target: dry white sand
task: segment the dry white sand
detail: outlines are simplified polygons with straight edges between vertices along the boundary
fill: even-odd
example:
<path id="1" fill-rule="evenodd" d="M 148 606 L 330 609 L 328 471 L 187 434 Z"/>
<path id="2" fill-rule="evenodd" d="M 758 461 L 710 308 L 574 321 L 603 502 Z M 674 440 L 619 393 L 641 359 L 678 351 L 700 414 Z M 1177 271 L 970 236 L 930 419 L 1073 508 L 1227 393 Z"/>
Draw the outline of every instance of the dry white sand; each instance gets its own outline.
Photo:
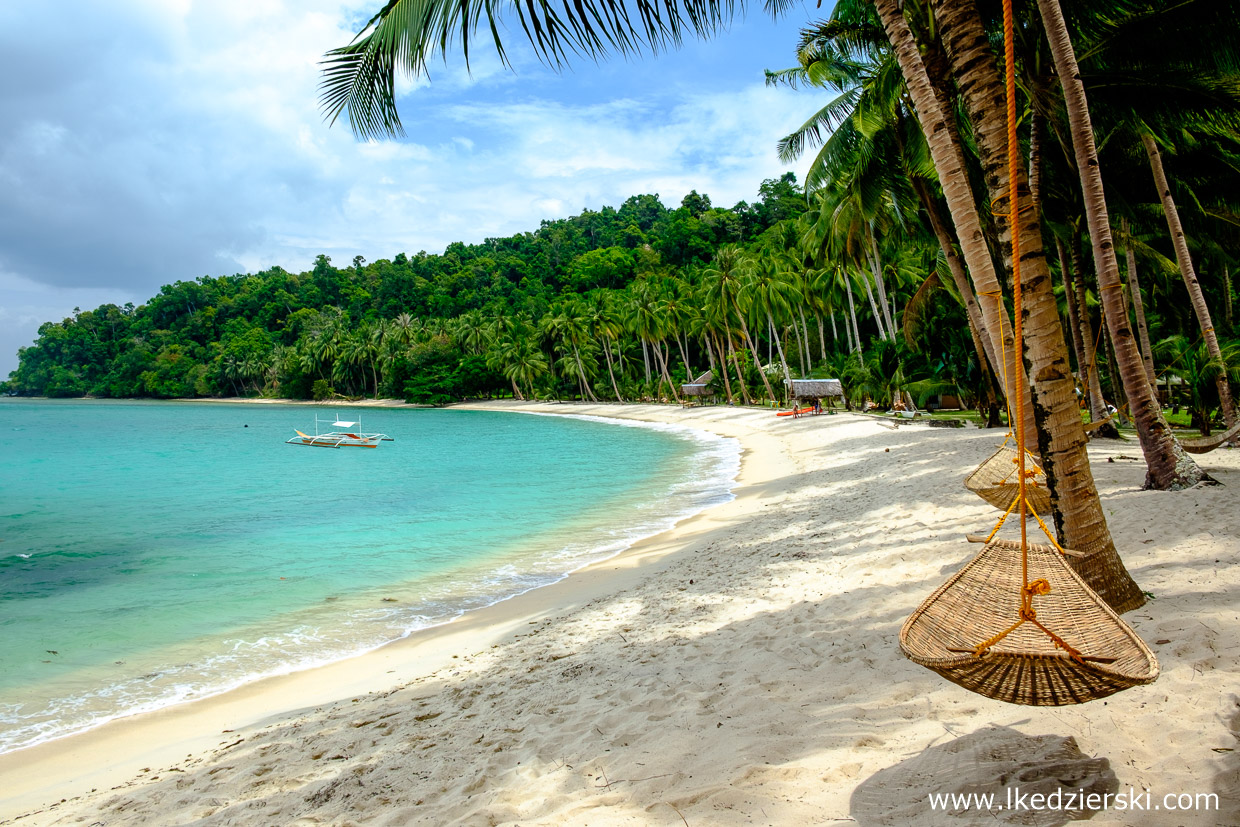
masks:
<path id="1" fill-rule="evenodd" d="M 154 714 L 127 719 L 83 735 L 0 757 L 0 824 L 370 825 L 617 824 L 1064 824 L 1072 814 L 1046 811 L 932 812 L 928 792 L 1021 792 L 1149 790 L 1148 807 L 1162 806 L 1166 794 L 1216 794 L 1214 809 L 1110 811 L 1094 815 L 1096 824 L 1179 825 L 1240 823 L 1240 450 L 1219 450 L 1198 460 L 1226 486 L 1167 493 L 1140 491 L 1144 471 L 1135 442 L 1096 442 L 1089 450 L 1111 530 L 1131 573 L 1155 599 L 1125 617 L 1158 653 L 1163 673 L 1157 682 L 1086 705 L 1048 709 L 1008 706 L 967 692 L 904 659 L 896 646 L 900 623 L 923 599 L 977 550 L 963 535 L 988 530 L 998 515 L 960 482 L 1002 439 L 996 431 L 934 429 L 911 423 L 892 430 L 872 419 L 847 414 L 791 420 L 753 409 L 491 404 L 487 408 L 617 416 L 689 424 L 741 439 L 745 451 L 736 498 L 583 573 L 367 656 Z"/>

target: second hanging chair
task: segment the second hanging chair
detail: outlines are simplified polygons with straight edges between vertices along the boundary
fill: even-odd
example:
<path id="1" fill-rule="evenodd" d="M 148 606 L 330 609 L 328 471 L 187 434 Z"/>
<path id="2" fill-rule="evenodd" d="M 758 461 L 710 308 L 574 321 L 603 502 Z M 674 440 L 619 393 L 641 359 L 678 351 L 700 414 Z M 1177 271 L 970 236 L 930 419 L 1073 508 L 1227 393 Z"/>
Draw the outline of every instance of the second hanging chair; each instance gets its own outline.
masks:
<path id="1" fill-rule="evenodd" d="M 997 451 L 979 465 L 964 481 L 965 487 L 981 497 L 997 509 L 1007 512 L 1014 510 L 1020 489 L 1020 454 L 1010 433 Z M 1050 514 L 1050 496 L 1045 474 L 1033 455 L 1026 450 L 1026 499 L 1032 510 L 1038 514 Z"/>

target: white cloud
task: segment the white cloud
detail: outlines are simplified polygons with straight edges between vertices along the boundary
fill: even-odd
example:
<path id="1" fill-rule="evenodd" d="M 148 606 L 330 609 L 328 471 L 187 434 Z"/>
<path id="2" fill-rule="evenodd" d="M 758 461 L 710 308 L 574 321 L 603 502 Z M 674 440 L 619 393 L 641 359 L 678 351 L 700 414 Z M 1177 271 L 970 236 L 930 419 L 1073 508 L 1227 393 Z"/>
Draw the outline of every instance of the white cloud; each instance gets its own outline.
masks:
<path id="1" fill-rule="evenodd" d="M 583 65 L 559 75 L 533 61 L 517 29 L 507 41 L 516 74 L 505 69 L 486 40 L 475 41 L 470 72 L 458 57 L 432 66 L 432 81 L 403 81 L 401 111 L 411 138 L 402 142 L 356 142 L 343 122 L 329 129 L 318 108 L 319 62 L 327 49 L 347 43 L 381 0 L 119 0 L 105 5 L 71 0 L 62 12 L 80 21 L 53 41 L 27 36 L 46 24 L 39 4 L 11 6 L 0 14 L 0 171 L 0 273 L 0 326 L 33 336 L 32 318 L 58 319 L 76 305 L 144 300 L 170 281 L 278 266 L 303 270 L 322 252 L 343 264 L 359 253 L 370 260 L 538 228 L 539 220 L 620 203 L 632 194 L 657 192 L 673 206 L 690 188 L 709 194 L 718 206 L 755 198 L 759 180 L 782 172 L 773 145 L 816 105 L 806 95 L 761 86 L 760 63 L 734 83 L 703 63 L 706 47 L 651 63 Z M 0 340 L 0 377 L 16 365 L 13 343 Z M 735 63 L 734 45 L 719 65 Z M 786 36 L 790 56 L 796 27 Z"/>

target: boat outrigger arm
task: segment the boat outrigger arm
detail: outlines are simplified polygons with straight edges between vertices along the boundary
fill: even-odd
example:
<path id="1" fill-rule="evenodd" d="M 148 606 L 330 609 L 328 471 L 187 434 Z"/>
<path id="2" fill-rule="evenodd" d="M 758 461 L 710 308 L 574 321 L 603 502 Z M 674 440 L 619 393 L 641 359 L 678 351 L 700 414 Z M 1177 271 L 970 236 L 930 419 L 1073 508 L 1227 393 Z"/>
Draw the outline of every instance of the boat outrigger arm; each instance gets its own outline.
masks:
<path id="1" fill-rule="evenodd" d="M 333 428 L 342 428 L 347 430 L 324 432 L 320 432 L 320 421 L 316 415 L 316 434 L 310 435 L 295 429 L 296 436 L 286 440 L 286 444 L 336 448 L 345 447 L 364 447 L 373 448 L 378 446 L 379 441 L 393 441 L 393 437 L 380 433 L 371 434 L 360 432 L 360 421 L 346 421 L 338 420 L 331 423 Z"/>

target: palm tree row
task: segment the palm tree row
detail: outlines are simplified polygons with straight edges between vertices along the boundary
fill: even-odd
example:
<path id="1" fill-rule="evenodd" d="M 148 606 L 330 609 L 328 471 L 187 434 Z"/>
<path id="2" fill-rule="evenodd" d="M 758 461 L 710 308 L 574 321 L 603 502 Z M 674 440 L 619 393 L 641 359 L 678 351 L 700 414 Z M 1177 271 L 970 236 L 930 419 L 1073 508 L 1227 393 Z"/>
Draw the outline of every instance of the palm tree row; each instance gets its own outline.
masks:
<path id="1" fill-rule="evenodd" d="M 1060 541 L 1089 553 L 1077 567 L 1095 589 L 1120 612 L 1144 602 L 1116 555 L 1090 472 L 1077 394 L 1086 395 L 1095 421 L 1109 417 L 1102 394 L 1126 402 L 1146 456 L 1149 488 L 1178 489 L 1209 479 L 1181 449 L 1168 425 L 1151 382 L 1160 352 L 1133 334 L 1147 328 L 1145 314 L 1190 305 L 1208 357 L 1221 366 L 1226 360 L 1193 258 L 1192 243 L 1226 275 L 1231 250 L 1209 240 L 1236 235 L 1235 191 L 1199 175 L 1171 181 L 1162 158 L 1172 148 L 1193 159 L 1221 159 L 1232 172 L 1240 155 L 1240 20 L 1235 5 L 1198 0 L 1090 4 L 1040 0 L 1004 4 L 1008 51 L 999 55 L 996 7 L 967 0 L 838 0 L 830 18 L 802 33 L 797 68 L 767 75 L 771 82 L 830 88 L 840 93 L 779 146 L 786 159 L 821 145 L 806 183 L 812 209 L 796 227 L 774 228 L 759 252 L 721 249 L 702 277 L 706 301 L 700 304 L 704 339 L 725 380 L 743 379 L 742 362 L 761 365 L 760 338 L 775 346 L 784 379 L 790 378 L 785 333 L 793 331 L 802 359 L 811 354 L 803 312 L 834 315 L 847 304 L 845 341 L 860 367 L 865 357 L 857 304 L 869 310 L 882 362 L 889 361 L 900 318 L 907 338 L 939 289 L 961 304 L 978 357 L 1005 398 L 1023 402 L 1013 413 L 1031 424 L 1025 446 L 1039 454 L 1052 494 L 1053 517 Z M 356 134 L 371 137 L 401 134 L 390 78 L 395 66 L 421 73 L 430 55 L 447 49 L 450 31 L 467 41 L 484 18 L 502 56 L 500 15 L 515 13 L 541 56 L 556 64 L 577 53 L 599 60 L 610 48 L 626 54 L 678 42 L 685 32 L 708 37 L 731 15 L 732 5 L 637 2 L 633 15 L 602 12 L 589 2 L 553 12 L 540 4 L 464 6 L 396 0 L 384 8 L 351 45 L 329 53 L 323 103 L 332 118 L 346 111 Z M 1132 324 L 1116 253 L 1112 215 L 1133 225 L 1123 236 L 1130 292 L 1138 282 L 1132 250 L 1158 263 L 1163 241 L 1149 241 L 1155 218 L 1164 219 L 1186 299 L 1133 295 L 1137 318 Z M 931 245 L 938 246 L 935 265 L 910 278 L 911 296 L 888 278 Z M 1021 269 L 1023 341 L 1013 339 L 1012 276 L 1017 259 Z M 1227 369 L 1212 372 L 1225 423 L 1236 421 Z M 642 354 L 659 339 L 647 296 L 638 315 Z M 1133 156 L 1143 153 L 1155 192 L 1133 193 Z M 1188 189 L 1194 209 L 1186 222 L 1177 193 Z M 1018 134 L 1009 135 L 1008 106 L 1019 118 Z M 1118 170 L 1104 191 L 1103 162 Z M 667 380 L 666 363 L 655 346 L 656 370 Z M 1169 30 L 1179 36 L 1169 49 L 1163 43 Z M 1094 135 L 1110 136 L 1103 154 Z M 1096 310 L 1101 347 L 1092 335 Z M 1053 261 L 1046 251 L 1068 248 Z M 763 370 L 764 391 L 775 396 Z M 1213 55 L 1199 59 L 1203 42 Z"/>

